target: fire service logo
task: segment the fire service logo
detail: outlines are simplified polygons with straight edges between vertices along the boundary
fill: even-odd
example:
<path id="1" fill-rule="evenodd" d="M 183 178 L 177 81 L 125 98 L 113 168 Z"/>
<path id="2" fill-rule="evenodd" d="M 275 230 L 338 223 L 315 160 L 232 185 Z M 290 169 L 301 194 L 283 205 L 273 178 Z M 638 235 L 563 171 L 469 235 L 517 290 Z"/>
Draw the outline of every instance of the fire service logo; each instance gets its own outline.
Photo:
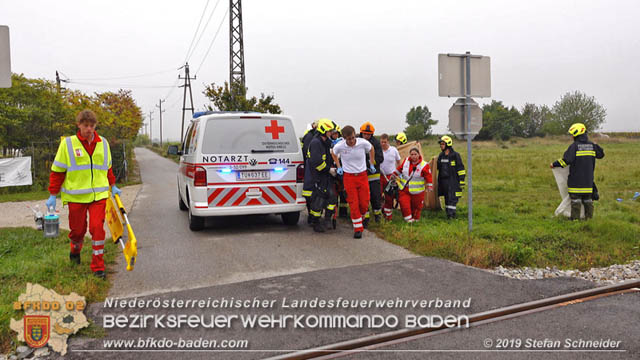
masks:
<path id="1" fill-rule="evenodd" d="M 24 338 L 27 345 L 33 348 L 39 348 L 45 346 L 49 340 L 50 332 L 50 317 L 48 316 L 25 315 L 23 318 L 24 324 Z"/>

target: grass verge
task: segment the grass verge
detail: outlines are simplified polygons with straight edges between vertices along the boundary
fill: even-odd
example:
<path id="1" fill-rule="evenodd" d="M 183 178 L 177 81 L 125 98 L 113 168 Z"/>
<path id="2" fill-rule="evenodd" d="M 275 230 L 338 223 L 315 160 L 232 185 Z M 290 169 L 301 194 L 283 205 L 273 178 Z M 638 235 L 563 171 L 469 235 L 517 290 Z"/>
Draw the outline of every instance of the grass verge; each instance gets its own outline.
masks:
<path id="1" fill-rule="evenodd" d="M 464 195 L 458 204 L 458 220 L 447 221 L 444 212 L 425 211 L 419 223 L 408 225 L 403 222 L 399 211 L 394 212 L 394 221 L 385 224 L 373 225 L 371 229 L 386 239 L 421 255 L 439 257 L 477 267 L 490 268 L 500 265 L 516 267 L 523 266 L 544 267 L 549 266 L 585 270 L 592 268 L 624 263 L 640 258 L 640 200 L 631 201 L 633 194 L 640 189 L 640 144 L 637 139 L 615 138 L 598 140 L 605 151 L 605 158 L 597 161 L 595 178 L 602 200 L 595 202 L 595 216 L 593 220 L 572 222 L 553 215 L 561 200 L 549 163 L 562 156 L 571 141 L 568 137 L 537 139 L 517 139 L 507 142 L 473 142 L 473 195 L 474 225 L 472 235 L 467 234 L 467 189 L 462 190 Z M 437 142 L 423 144 L 423 150 L 429 158 L 439 151 Z M 458 141 L 454 146 L 464 159 L 466 168 L 466 145 Z"/>
<path id="2" fill-rule="evenodd" d="M 162 147 L 159 146 L 159 144 L 155 144 L 152 146 L 146 146 L 146 148 L 156 153 L 161 156 L 172 160 L 178 164 L 180 160 L 180 156 L 174 155 L 169 155 L 167 151 L 168 151 L 168 146 L 171 145 L 176 145 L 180 146 L 180 143 L 176 142 L 174 143 L 163 143 Z"/>
<path id="3" fill-rule="evenodd" d="M 0 228 L 0 353 L 7 353 L 16 343 L 16 333 L 9 329 L 10 318 L 19 319 L 25 314 L 21 311 L 13 311 L 12 305 L 25 290 L 27 282 L 36 283 L 53 290 L 62 295 L 74 292 L 86 297 L 87 303 L 103 301 L 109 291 L 109 282 L 94 277 L 89 267 L 91 260 L 91 240 L 87 238 L 83 247 L 81 265 L 72 265 L 69 260 L 69 248 L 68 231 L 64 231 L 56 238 L 44 238 L 42 232 L 29 228 Z M 105 263 L 108 267 L 115 262 L 115 257 L 120 251 L 108 238 L 105 247 Z M 100 336 L 101 332 L 92 325 L 81 332 L 87 336 Z"/>

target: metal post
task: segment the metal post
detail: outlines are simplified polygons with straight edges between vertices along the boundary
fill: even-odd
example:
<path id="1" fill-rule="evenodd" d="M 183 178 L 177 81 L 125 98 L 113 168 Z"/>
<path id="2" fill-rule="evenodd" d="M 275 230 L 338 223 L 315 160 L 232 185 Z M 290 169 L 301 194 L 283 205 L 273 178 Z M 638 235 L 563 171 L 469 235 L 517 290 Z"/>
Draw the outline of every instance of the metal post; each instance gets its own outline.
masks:
<path id="1" fill-rule="evenodd" d="M 466 101 L 465 108 L 466 112 L 467 146 L 467 168 L 468 190 L 468 231 L 471 233 L 473 226 L 472 188 L 472 155 L 471 140 L 472 136 L 470 132 L 471 126 L 471 91 L 470 80 L 471 82 L 470 72 L 471 54 L 468 50 L 465 55 L 466 65 Z"/>

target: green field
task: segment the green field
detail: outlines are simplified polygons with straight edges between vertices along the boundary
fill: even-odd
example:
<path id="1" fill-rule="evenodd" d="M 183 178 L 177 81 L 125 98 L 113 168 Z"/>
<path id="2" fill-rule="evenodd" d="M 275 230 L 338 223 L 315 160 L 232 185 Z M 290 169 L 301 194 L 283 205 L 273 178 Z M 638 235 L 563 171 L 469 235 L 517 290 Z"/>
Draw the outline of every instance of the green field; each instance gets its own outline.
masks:
<path id="1" fill-rule="evenodd" d="M 53 290 L 62 295 L 74 292 L 86 297 L 87 303 L 102 301 L 108 293 L 109 281 L 101 280 L 93 276 L 89 266 L 91 259 L 91 238 L 86 238 L 82 252 L 81 265 L 71 265 L 69 258 L 69 248 L 68 231 L 64 231 L 56 238 L 44 238 L 42 232 L 29 228 L 0 228 L 0 353 L 6 353 L 11 347 L 16 334 L 9 328 L 10 318 L 19 319 L 23 317 L 23 312 L 13 310 L 12 305 L 25 290 L 27 282 L 36 283 Z M 116 255 L 120 255 L 120 250 L 107 238 L 104 260 L 108 270 L 110 264 L 114 263 Z M 81 332 L 90 335 L 96 333 L 96 327 L 91 326 Z"/>
<path id="2" fill-rule="evenodd" d="M 391 223 L 375 225 L 370 228 L 388 240 L 421 255 L 439 257 L 474 266 L 486 268 L 498 266 L 525 266 L 587 269 L 640 259 L 640 200 L 631 201 L 633 194 L 640 189 L 640 140 L 631 138 L 597 139 L 605 152 L 605 158 L 597 161 L 595 176 L 601 199 L 595 203 L 595 217 L 589 221 L 570 221 L 553 215 L 561 199 L 549 164 L 562 156 L 571 141 L 569 137 L 520 139 L 502 143 L 490 142 L 473 142 L 473 196 L 474 228 L 470 237 L 467 231 L 467 188 L 463 189 L 463 196 L 458 205 L 458 220 L 447 221 L 444 212 L 424 211 L 420 223 L 409 225 L 404 223 L 398 208 Z M 436 142 L 422 144 L 425 155 L 437 156 L 439 148 Z M 462 156 L 466 166 L 466 142 L 454 141 L 454 147 Z"/>

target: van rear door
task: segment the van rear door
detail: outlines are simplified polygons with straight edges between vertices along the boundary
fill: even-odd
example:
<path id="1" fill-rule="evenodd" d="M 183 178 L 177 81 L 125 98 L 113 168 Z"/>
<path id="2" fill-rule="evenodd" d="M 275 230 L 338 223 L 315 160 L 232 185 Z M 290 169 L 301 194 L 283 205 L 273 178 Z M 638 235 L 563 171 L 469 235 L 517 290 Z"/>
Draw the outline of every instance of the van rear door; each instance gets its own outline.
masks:
<path id="1" fill-rule="evenodd" d="M 282 204 L 295 204 L 298 197 L 296 170 L 303 160 L 292 122 L 288 117 L 261 114 L 256 115 L 225 117 L 215 117 L 207 119 L 202 142 L 202 163 L 207 165 L 207 199 L 209 207 L 225 207 L 266 206 Z"/>

